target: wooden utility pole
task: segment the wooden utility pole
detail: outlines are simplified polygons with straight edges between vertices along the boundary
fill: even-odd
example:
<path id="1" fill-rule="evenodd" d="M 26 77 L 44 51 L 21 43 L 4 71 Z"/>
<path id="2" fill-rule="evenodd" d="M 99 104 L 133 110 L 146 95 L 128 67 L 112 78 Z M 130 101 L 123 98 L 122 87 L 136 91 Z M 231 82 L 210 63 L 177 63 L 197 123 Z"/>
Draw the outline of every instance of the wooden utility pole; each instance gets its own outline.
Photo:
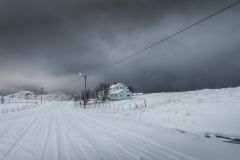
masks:
<path id="1" fill-rule="evenodd" d="M 84 101 L 84 108 L 86 108 L 86 75 L 84 76 L 85 78 L 85 88 Z"/>
<path id="2" fill-rule="evenodd" d="M 42 86 L 41 95 L 41 105 L 42 103 L 42 98 L 43 88 Z"/>

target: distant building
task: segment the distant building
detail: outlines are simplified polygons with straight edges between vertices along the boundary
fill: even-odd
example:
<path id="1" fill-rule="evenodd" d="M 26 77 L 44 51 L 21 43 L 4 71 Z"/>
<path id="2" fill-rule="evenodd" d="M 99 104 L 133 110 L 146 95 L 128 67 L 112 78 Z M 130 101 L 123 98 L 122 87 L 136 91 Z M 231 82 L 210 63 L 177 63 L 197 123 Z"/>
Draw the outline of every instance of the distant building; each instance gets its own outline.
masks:
<path id="1" fill-rule="evenodd" d="M 128 87 L 124 85 L 121 83 L 116 83 L 114 84 L 109 87 L 109 91 L 108 91 L 106 99 L 109 100 L 119 100 L 128 99 L 132 99 L 132 92 L 129 91 Z M 98 95 L 99 97 L 97 98 L 102 99 L 102 96 L 104 91 L 101 91 Z"/>

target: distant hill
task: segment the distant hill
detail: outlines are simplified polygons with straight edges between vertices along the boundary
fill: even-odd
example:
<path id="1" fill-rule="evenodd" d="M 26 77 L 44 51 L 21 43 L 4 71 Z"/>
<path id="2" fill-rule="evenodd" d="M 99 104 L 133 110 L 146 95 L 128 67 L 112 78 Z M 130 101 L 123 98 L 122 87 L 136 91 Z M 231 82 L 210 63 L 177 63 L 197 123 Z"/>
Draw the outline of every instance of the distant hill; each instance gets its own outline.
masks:
<path id="1" fill-rule="evenodd" d="M 54 93 L 43 95 L 42 94 L 42 99 L 48 101 L 59 101 L 63 100 L 64 101 L 73 100 L 73 95 L 71 94 L 66 94 L 62 92 L 56 92 L 58 93 Z M 41 99 L 41 95 L 37 94 L 33 93 L 35 92 L 27 91 L 22 91 L 24 92 L 20 92 L 13 94 L 7 95 L 11 97 L 10 98 L 26 99 L 33 100 L 39 100 Z"/>

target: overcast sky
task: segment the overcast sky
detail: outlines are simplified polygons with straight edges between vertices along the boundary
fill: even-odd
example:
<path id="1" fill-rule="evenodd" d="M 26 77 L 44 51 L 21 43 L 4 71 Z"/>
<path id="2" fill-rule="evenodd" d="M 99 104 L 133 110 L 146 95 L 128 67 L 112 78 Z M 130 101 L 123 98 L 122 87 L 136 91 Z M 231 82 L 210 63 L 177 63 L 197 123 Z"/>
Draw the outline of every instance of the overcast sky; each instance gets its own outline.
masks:
<path id="1" fill-rule="evenodd" d="M 61 0 L 11 0 L 0 0 L 0 93 L 5 95 L 27 90 L 39 93 L 42 86 L 46 92 L 53 92 L 62 91 L 77 94 L 84 89 L 84 79 L 55 88 L 48 88 L 80 78 L 78 74 L 80 72 L 87 75 L 118 61 L 175 33 L 194 23 L 238 1 L 236 0 L 144 0 Z M 128 86 L 133 86 L 137 92 L 165 92 L 193 90 L 207 88 L 219 88 L 235 86 L 240 86 L 240 3 L 229 9 L 169 39 L 127 60 L 107 69 L 87 77 L 87 87 L 92 89 L 101 82 L 106 82 L 111 84 L 120 82 Z"/>

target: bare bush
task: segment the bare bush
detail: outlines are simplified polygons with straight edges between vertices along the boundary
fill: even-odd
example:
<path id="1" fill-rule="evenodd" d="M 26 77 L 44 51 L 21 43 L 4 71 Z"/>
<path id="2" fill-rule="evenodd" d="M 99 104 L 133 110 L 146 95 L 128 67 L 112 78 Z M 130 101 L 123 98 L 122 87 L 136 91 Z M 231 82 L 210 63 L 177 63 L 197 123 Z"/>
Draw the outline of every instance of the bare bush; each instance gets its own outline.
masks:
<path id="1" fill-rule="evenodd" d="M 129 91 L 133 93 L 134 93 L 135 90 L 134 89 L 132 86 L 128 86 Z"/>

